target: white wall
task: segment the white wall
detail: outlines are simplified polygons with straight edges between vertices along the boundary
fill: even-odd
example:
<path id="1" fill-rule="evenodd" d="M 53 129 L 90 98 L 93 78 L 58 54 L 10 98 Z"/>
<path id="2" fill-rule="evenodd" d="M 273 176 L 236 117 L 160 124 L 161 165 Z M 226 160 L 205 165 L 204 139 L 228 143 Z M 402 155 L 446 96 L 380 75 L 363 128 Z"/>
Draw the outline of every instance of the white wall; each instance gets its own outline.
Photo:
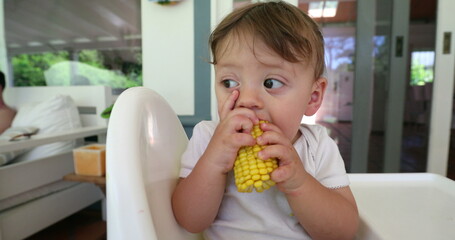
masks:
<path id="1" fill-rule="evenodd" d="M 165 98 L 179 115 L 194 115 L 194 14 L 194 4 L 193 0 L 185 0 L 175 5 L 165 6 L 146 0 L 141 0 L 142 22 L 143 79 L 144 86 L 155 90 Z M 222 18 L 232 10 L 233 2 L 228 0 L 211 0 L 211 24 L 213 30 Z M 212 118 L 217 119 L 216 97 L 211 86 L 211 104 Z M 288 0 L 290 3 L 297 4 L 298 0 Z M 213 82 L 213 70 L 212 72 L 212 84 Z"/>
<path id="2" fill-rule="evenodd" d="M 162 95 L 179 115 L 194 115 L 194 17 L 193 0 L 185 0 L 175 5 L 162 5 L 146 0 L 141 0 L 142 41 L 143 65 L 143 86 L 153 89 Z"/>
<path id="3" fill-rule="evenodd" d="M 233 10 L 233 3 L 232 1 L 224 0 L 211 0 L 211 31 L 213 31 L 222 19 Z M 217 120 L 219 119 L 217 111 L 217 104 L 216 97 L 213 85 L 215 77 L 213 65 L 211 67 L 211 116 L 213 120 Z"/>
<path id="4" fill-rule="evenodd" d="M 452 116 L 453 112 L 452 103 L 453 105 L 454 82 L 455 50 L 455 16 L 452 11 L 455 7 L 455 1 L 451 0 L 438 0 L 437 20 L 436 43 L 435 78 L 433 85 L 429 143 L 428 156 L 427 171 L 443 175 L 447 174 L 448 159 Z M 450 49 L 449 53 L 443 53 L 443 37 L 446 32 L 451 32 Z"/>

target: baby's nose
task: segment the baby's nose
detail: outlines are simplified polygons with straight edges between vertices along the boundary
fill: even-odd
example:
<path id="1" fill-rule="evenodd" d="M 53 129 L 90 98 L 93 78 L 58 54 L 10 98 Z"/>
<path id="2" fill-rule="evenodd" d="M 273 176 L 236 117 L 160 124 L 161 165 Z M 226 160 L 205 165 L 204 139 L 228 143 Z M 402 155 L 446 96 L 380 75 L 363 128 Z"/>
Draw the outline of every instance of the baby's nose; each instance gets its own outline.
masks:
<path id="1" fill-rule="evenodd" d="M 238 98 L 236 103 L 236 107 L 240 107 L 252 109 L 261 108 L 263 107 L 263 103 L 259 93 L 255 90 L 244 89 L 240 91 L 239 98 Z"/>

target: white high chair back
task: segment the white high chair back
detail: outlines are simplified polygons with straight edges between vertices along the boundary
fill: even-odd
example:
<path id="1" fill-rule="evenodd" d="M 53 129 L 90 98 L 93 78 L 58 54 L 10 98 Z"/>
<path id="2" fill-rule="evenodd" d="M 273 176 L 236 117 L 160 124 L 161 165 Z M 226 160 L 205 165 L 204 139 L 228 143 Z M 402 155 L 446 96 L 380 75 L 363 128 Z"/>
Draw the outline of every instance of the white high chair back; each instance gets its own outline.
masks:
<path id="1" fill-rule="evenodd" d="M 186 147 L 188 139 L 176 114 L 164 99 L 153 90 L 142 87 L 135 87 L 127 90 L 118 97 L 110 117 L 107 135 L 107 232 L 109 240 L 120 239 L 145 239 L 149 240 L 158 239 L 170 239 L 175 240 L 200 239 L 200 235 L 190 234 L 178 226 L 173 214 L 171 204 L 171 196 L 178 179 L 180 163 L 180 157 Z"/>

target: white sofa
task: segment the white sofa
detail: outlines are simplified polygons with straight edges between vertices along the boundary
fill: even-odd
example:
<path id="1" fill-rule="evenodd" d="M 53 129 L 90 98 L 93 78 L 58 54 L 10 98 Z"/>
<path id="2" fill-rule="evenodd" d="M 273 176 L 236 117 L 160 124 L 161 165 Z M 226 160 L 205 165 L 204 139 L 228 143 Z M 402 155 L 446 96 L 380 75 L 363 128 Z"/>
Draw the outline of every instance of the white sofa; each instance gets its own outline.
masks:
<path id="1" fill-rule="evenodd" d="M 98 136 L 98 142 L 104 142 L 107 129 L 107 120 L 100 117 L 100 113 L 112 103 L 111 89 L 103 86 L 79 86 L 75 87 L 28 87 L 6 88 L 4 94 L 6 102 L 19 110 L 16 118 L 23 117 L 22 122 L 28 119 L 21 114 L 29 114 L 20 110 L 24 106 L 35 106 L 55 95 L 62 96 L 69 96 L 79 109 L 80 125 L 76 125 L 71 129 L 54 132 L 40 131 L 29 139 L 20 141 L 0 141 L 0 153 L 19 151 L 28 148 L 28 152 L 18 157 L 10 164 L 0 166 L 0 239 L 4 240 L 25 238 L 98 201 L 102 200 L 104 196 L 100 189 L 93 184 L 63 181 L 63 176 L 75 171 L 72 156 L 72 149 L 67 146 L 77 146 L 82 143 L 83 139 L 90 136 Z M 32 159 L 37 153 L 41 154 L 49 148 L 51 156 L 42 157 L 38 159 Z M 66 150 L 49 147 L 45 148 L 51 144 L 66 143 Z M 16 160 L 28 155 L 25 159 Z M 32 150 L 43 149 L 36 151 Z"/>

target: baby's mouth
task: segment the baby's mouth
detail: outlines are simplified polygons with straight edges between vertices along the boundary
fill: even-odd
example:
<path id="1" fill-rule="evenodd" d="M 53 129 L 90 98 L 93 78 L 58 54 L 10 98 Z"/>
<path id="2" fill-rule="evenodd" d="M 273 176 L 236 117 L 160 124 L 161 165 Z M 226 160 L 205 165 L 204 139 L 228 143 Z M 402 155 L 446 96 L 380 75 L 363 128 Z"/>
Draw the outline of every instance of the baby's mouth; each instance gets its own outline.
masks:
<path id="1" fill-rule="evenodd" d="M 272 121 L 265 118 L 258 117 L 259 121 L 270 123 L 272 122 Z"/>

